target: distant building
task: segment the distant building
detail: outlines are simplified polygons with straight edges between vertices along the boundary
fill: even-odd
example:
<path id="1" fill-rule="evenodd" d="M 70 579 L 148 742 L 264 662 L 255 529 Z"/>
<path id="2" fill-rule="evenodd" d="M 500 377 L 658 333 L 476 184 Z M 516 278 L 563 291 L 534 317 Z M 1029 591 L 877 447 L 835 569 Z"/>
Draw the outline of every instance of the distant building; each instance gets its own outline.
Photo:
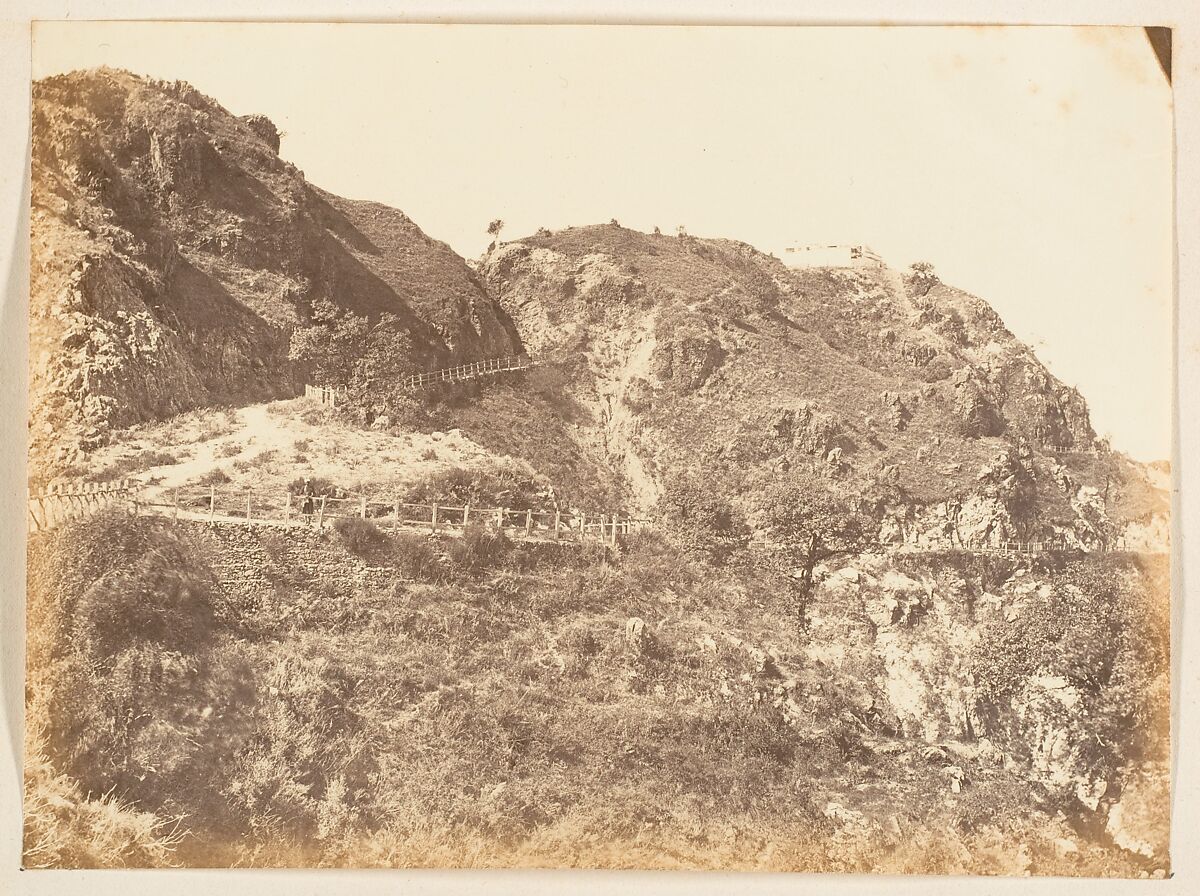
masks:
<path id="1" fill-rule="evenodd" d="M 808 245 L 810 246 L 787 247 L 784 251 L 783 260 L 788 266 L 797 268 L 812 267 L 885 267 L 883 259 L 868 247 L 861 245 Z"/>

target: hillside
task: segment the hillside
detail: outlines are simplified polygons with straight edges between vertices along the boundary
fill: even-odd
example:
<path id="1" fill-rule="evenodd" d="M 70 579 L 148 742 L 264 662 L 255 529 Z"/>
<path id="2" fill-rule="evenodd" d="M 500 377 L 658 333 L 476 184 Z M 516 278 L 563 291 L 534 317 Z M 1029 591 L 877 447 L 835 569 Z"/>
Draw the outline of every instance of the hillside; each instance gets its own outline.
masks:
<path id="1" fill-rule="evenodd" d="M 716 566 L 653 535 L 624 540 L 617 551 L 490 539 L 379 535 L 369 523 L 327 531 L 219 525 L 119 515 L 69 525 L 31 541 L 26 865 L 252 865 L 660 868 L 1161 876 L 1166 863 L 1167 635 L 1163 560 L 1114 555 L 1061 563 L 955 555 L 899 561 L 875 555 L 847 558 L 824 571 L 810 628 L 797 629 L 790 595 L 770 569 L 747 562 Z"/>
<path id="2" fill-rule="evenodd" d="M 577 406 L 581 441 L 608 455 L 645 508 L 682 480 L 701 480 L 753 516 L 753 498 L 774 482 L 798 478 L 864 506 L 896 541 L 947 545 L 975 540 L 1066 538 L 1073 543 L 1095 543 L 1163 523 L 1168 501 L 1144 467 L 1098 447 L 1083 398 L 1055 378 L 1006 328 L 985 302 L 946 285 L 881 268 L 794 270 L 740 242 L 648 234 L 610 225 L 541 233 L 496 247 L 479 265 L 489 289 L 514 319 L 529 349 L 556 366 L 552 373 L 531 375 L 533 394 Z"/>
<path id="3" fill-rule="evenodd" d="M 539 866 L 1149 876 L 1169 874 L 1170 594 L 1167 468 L 1137 464 L 1095 439 L 1083 397 L 1055 378 L 982 300 L 940 282 L 930 267 L 795 270 L 741 242 L 589 225 L 496 244 L 472 267 L 396 210 L 320 192 L 278 156 L 278 133 L 260 116 L 236 118 L 189 87 L 100 70 L 35 85 L 32 458 L 56 484 L 134 481 L 127 502 L 101 511 L 74 493 L 45 496 L 79 514 L 30 535 L 25 862 L 27 866 Z M 537 366 L 483 380 L 418 389 L 404 383 L 406 370 L 526 350 Z M 558 525 L 563 511 L 588 519 L 641 517 L 633 532 L 601 538 Z M 336 408 L 294 395 L 305 374 L 349 386 Z M 503 529 L 507 509 L 527 522 Z M 400 518 L 402 503 L 430 516 Z"/>
<path id="4" fill-rule="evenodd" d="M 482 289 L 467 264 L 448 247 L 429 238 L 402 212 L 378 204 L 342 199 L 311 186 L 297 168 L 279 157 L 279 133 L 264 116 L 236 117 L 183 82 L 156 82 L 126 72 L 103 69 L 44 79 L 33 87 L 31 315 L 32 453 L 36 466 L 66 467 L 118 428 L 206 405 L 239 403 L 295 395 L 305 373 L 288 359 L 289 333 L 321 316 L 353 314 L 385 324 L 413 369 L 519 351 L 515 330 Z"/>

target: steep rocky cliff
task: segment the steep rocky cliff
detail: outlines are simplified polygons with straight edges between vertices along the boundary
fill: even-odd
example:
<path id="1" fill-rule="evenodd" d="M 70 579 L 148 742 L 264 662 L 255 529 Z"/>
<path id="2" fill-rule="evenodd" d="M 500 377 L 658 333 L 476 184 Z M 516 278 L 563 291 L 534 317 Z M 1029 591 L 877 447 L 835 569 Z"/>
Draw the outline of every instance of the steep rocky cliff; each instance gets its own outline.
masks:
<path id="1" fill-rule="evenodd" d="M 157 82 L 120 71 L 102 69 L 46 79 L 34 85 L 31 285 L 32 445 L 35 464 L 70 464 L 77 452 L 103 442 L 111 429 L 213 403 L 241 403 L 296 394 L 301 373 L 287 360 L 289 331 L 309 320 L 315 302 L 374 320 L 390 314 L 415 367 L 504 354 L 520 348 L 514 328 L 488 297 L 465 262 L 445 245 L 429 238 L 402 212 L 377 204 L 339 198 L 311 186 L 297 168 L 279 157 L 279 131 L 263 116 L 236 117 L 183 82 Z"/>
<path id="2" fill-rule="evenodd" d="M 982 301 L 918 272 L 906 276 L 885 268 L 795 270 L 741 242 L 639 233 L 610 225 L 545 232 L 491 249 L 478 267 L 490 290 L 513 318 L 532 351 L 570 372 L 566 387 L 588 412 L 579 437 L 618 462 L 636 499 L 651 507 L 671 480 L 690 475 L 744 505 L 768 484 L 802 473 L 849 502 L 870 504 L 885 541 L 944 546 L 1017 540 L 1063 539 L 1078 545 L 1114 543 L 1136 525 L 1138 539 L 1164 520 L 1168 500 L 1146 469 L 1099 447 L 1081 395 L 1055 378 Z"/>

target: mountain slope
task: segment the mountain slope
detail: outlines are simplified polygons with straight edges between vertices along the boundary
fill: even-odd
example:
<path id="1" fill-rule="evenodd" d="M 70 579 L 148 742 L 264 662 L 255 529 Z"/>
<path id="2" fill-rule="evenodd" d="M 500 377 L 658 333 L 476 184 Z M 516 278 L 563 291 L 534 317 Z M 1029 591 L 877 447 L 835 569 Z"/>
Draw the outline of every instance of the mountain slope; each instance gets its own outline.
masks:
<path id="1" fill-rule="evenodd" d="M 236 119 L 190 89 L 102 71 L 37 85 L 34 231 L 35 451 L 110 442 L 86 457 L 89 479 L 139 478 L 142 506 L 210 507 L 208 521 L 116 511 L 33 534 L 29 554 L 27 864 L 344 865 L 521 865 L 1146 876 L 1169 873 L 1170 573 L 1166 547 L 1164 477 L 1096 443 L 1082 398 L 1053 377 L 983 301 L 939 282 L 929 269 L 792 269 L 742 243 L 587 226 L 496 245 L 473 270 L 394 209 L 324 194 L 277 157 L 277 132 L 264 118 Z M 437 535 L 380 524 L 361 499 L 616 514 L 641 506 L 651 530 L 615 542 L 507 539 L 474 513 L 471 531 Z M 320 346 L 330 314 L 367 316 L 395 340 L 368 358 L 332 339 L 329 353 L 361 375 L 336 410 L 302 398 L 129 426 L 197 404 L 293 394 L 292 327 Z M 411 365 L 530 348 L 542 364 L 512 377 L 410 394 L 387 364 L 401 345 Z M 345 515 L 276 518 L 307 474 Z M 1057 540 L 1070 550 L 1004 553 L 962 549 L 1013 540 Z"/>
<path id="2" fill-rule="evenodd" d="M 616 460 L 640 503 L 650 508 L 673 482 L 690 476 L 753 515 L 755 497 L 774 483 L 797 477 L 861 506 L 879 520 L 884 540 L 953 544 L 973 540 L 1065 538 L 1081 545 L 1116 540 L 1132 522 L 1164 524 L 1166 493 L 1154 488 L 1144 468 L 1115 453 L 1098 450 L 1084 399 L 1053 376 L 1005 326 L 986 303 L 923 274 L 903 275 L 884 268 L 794 270 L 741 242 L 646 234 L 610 225 L 542 233 L 492 249 L 478 268 L 491 291 L 510 313 L 531 350 L 558 366 L 554 389 L 563 389 L 589 411 L 579 439 Z"/>
<path id="3" fill-rule="evenodd" d="M 336 197 L 309 185 L 299 169 L 278 157 L 279 133 L 263 116 L 236 117 L 186 84 L 153 81 L 120 71 L 102 69 L 50 78 L 34 84 L 31 294 L 32 449 L 35 460 L 67 464 L 77 451 L 103 442 L 108 430 L 214 403 L 236 403 L 295 394 L 301 373 L 287 359 L 289 330 L 310 320 L 315 304 L 330 303 L 337 312 L 361 315 L 373 321 L 390 314 L 417 368 L 519 350 L 516 331 L 483 291 L 467 264 L 448 247 L 429 238 L 398 209 Z"/>

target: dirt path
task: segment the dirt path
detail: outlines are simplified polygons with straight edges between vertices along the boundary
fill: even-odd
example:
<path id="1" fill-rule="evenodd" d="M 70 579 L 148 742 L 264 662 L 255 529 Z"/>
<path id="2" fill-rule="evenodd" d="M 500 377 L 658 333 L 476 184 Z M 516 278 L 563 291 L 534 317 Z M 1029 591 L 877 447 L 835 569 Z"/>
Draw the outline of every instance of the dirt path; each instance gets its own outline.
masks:
<path id="1" fill-rule="evenodd" d="M 268 451 L 278 451 L 292 448 L 296 438 L 296 428 L 306 426 L 302 422 L 276 417 L 269 414 L 267 403 L 238 408 L 236 428 L 230 433 L 192 446 L 192 457 L 178 462 L 149 468 L 139 477 L 148 483 L 145 494 L 153 500 L 169 490 L 180 487 L 218 469 L 224 464 L 234 460 L 250 461 Z M 242 450 L 230 453 L 230 446 L 243 446 Z"/>
<path id="2" fill-rule="evenodd" d="M 490 453 L 457 431 L 427 433 L 415 432 L 398 433 L 360 429 L 323 416 L 313 402 L 300 399 L 246 406 L 231 412 L 231 422 L 216 436 L 200 441 L 175 436 L 169 420 L 160 429 L 139 433 L 135 442 L 113 451 L 116 456 L 135 454 L 147 444 L 172 456 L 174 462 L 157 464 L 129 474 L 143 484 L 145 497 L 152 502 L 165 499 L 172 490 L 196 485 L 208 477 L 224 489 L 251 488 L 256 491 L 284 493 L 289 483 L 301 475 L 320 476 L 348 490 L 375 490 L 420 478 L 447 464 L 466 464 L 486 456 Z"/>

